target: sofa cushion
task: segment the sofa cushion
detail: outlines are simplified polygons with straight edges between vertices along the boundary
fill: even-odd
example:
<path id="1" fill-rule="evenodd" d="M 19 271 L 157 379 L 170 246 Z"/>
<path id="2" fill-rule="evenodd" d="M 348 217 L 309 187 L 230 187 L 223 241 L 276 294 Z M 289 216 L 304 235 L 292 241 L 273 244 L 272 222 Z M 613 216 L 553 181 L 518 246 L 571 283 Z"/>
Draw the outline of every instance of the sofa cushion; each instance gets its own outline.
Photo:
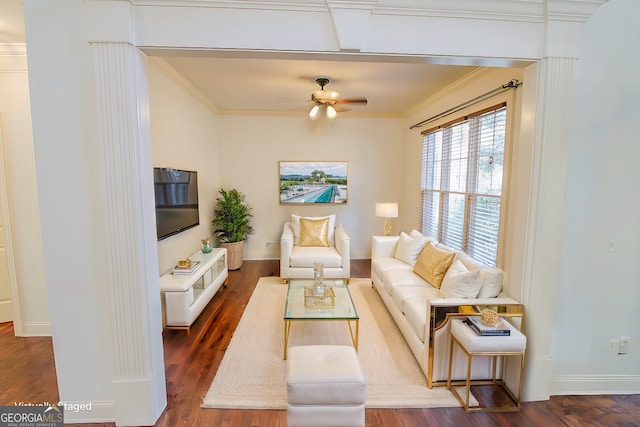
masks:
<path id="1" fill-rule="evenodd" d="M 437 289 L 429 285 L 426 284 L 422 286 L 402 286 L 395 288 L 392 297 L 394 303 L 400 312 L 405 313 L 405 308 L 404 306 L 405 300 L 415 297 L 423 297 L 425 301 L 429 299 L 442 297 L 440 290 Z"/>
<path id="2" fill-rule="evenodd" d="M 393 296 L 395 289 L 399 287 L 410 286 L 430 286 L 425 281 L 410 270 L 406 269 L 397 269 L 393 270 L 388 270 L 383 273 L 382 278 L 385 288 L 390 295 Z"/>
<path id="3" fill-rule="evenodd" d="M 444 277 L 440 290 L 443 298 L 476 298 L 481 287 L 482 282 L 480 270 L 469 271 L 460 260 L 454 260 Z"/>
<path id="4" fill-rule="evenodd" d="M 400 233 L 395 254 L 395 258 L 396 258 L 412 266 L 414 266 L 419 255 L 425 245 L 430 239 L 429 239 L 421 233 L 416 230 L 412 230 L 410 234 L 403 232 Z"/>
<path id="5" fill-rule="evenodd" d="M 335 214 L 319 217 L 303 217 L 314 220 L 318 220 L 327 218 L 329 219 L 328 230 L 328 238 L 330 247 L 335 245 L 335 224 L 336 218 Z M 301 216 L 293 214 L 291 215 L 292 221 L 292 226 L 294 237 L 294 245 L 298 245 L 300 237 L 300 220 Z"/>
<path id="6" fill-rule="evenodd" d="M 300 218 L 300 231 L 299 246 L 320 246 L 325 247 L 329 246 L 328 237 L 328 231 L 329 219 L 327 218 L 315 220 L 316 219 Z"/>
<path id="7" fill-rule="evenodd" d="M 316 262 L 322 263 L 324 268 L 342 268 L 342 258 L 335 248 L 336 247 L 322 247 L 312 246 L 308 247 L 298 246 L 294 246 L 289 259 L 290 267 L 299 268 L 313 268 Z"/>
<path id="8" fill-rule="evenodd" d="M 443 279 L 453 260 L 455 253 L 439 249 L 434 246 L 432 242 L 428 242 L 425 246 L 419 256 L 414 267 L 415 273 L 425 279 L 428 283 L 437 288 L 440 288 Z"/>
<path id="9" fill-rule="evenodd" d="M 423 296 L 412 296 L 404 299 L 404 304 L 403 302 L 405 316 L 410 326 L 423 343 L 425 342 L 425 333 L 427 313 L 427 297 Z"/>
<path id="10" fill-rule="evenodd" d="M 379 278 L 382 279 L 385 271 L 394 270 L 410 270 L 413 268 L 411 266 L 395 258 L 389 257 L 385 257 L 381 258 L 376 258 L 371 260 L 372 269 L 374 274 Z"/>

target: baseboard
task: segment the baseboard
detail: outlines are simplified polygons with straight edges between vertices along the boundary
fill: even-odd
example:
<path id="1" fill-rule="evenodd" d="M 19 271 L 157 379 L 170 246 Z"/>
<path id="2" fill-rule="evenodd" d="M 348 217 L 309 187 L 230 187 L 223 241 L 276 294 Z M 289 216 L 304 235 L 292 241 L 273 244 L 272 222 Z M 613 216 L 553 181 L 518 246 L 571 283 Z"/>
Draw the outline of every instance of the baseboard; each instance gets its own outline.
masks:
<path id="1" fill-rule="evenodd" d="M 27 337 L 30 336 L 51 336 L 51 324 L 48 322 L 24 322 L 22 326 L 23 326 L 23 336 Z"/>
<path id="2" fill-rule="evenodd" d="M 65 423 L 107 423 L 115 421 L 115 405 L 113 401 L 93 401 L 91 402 L 60 402 L 65 406 L 64 415 Z"/>
<path id="3" fill-rule="evenodd" d="M 599 394 L 636 394 L 640 393 L 640 375 L 559 375 L 553 377 L 551 383 L 552 395 L 568 395 L 575 394 L 580 395 Z"/>

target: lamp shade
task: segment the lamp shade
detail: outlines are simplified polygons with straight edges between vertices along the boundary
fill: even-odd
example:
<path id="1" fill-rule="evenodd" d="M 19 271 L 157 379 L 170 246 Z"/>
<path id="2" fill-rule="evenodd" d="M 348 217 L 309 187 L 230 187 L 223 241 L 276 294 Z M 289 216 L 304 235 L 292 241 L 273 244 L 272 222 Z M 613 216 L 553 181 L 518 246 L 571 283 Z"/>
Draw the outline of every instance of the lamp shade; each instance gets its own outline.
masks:
<path id="1" fill-rule="evenodd" d="M 309 116 L 312 120 L 316 120 L 319 116 L 320 110 L 320 106 L 316 104 L 316 105 L 313 106 L 309 113 Z"/>
<path id="2" fill-rule="evenodd" d="M 329 119 L 334 119 L 337 115 L 337 113 L 335 109 L 332 105 L 327 105 L 326 110 L 326 114 Z"/>
<path id="3" fill-rule="evenodd" d="M 384 218 L 394 218 L 398 217 L 398 203 L 376 203 L 376 216 Z"/>

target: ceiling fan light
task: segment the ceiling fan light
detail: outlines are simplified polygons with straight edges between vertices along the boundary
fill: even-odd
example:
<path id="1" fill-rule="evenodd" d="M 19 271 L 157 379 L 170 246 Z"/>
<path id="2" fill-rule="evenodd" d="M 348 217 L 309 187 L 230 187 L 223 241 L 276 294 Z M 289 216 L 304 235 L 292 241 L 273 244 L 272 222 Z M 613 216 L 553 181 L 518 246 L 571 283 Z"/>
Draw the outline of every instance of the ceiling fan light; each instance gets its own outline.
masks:
<path id="1" fill-rule="evenodd" d="M 337 113 L 335 109 L 332 105 L 327 105 L 327 109 L 326 114 L 329 119 L 334 119 L 337 115 Z"/>
<path id="2" fill-rule="evenodd" d="M 317 104 L 313 106 L 309 113 L 309 116 L 311 120 L 316 120 L 319 116 L 319 109 L 320 111 L 319 104 L 318 106 Z"/>

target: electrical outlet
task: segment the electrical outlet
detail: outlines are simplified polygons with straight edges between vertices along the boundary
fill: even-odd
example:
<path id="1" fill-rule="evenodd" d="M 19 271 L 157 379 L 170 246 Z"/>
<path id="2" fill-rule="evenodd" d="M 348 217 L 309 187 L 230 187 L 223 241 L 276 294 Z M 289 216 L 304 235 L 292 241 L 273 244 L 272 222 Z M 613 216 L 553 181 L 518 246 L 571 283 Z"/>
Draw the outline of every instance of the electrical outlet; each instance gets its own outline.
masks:
<path id="1" fill-rule="evenodd" d="M 618 354 L 625 354 L 627 353 L 630 340 L 630 336 L 621 336 L 619 343 L 618 352 Z"/>
<path id="2" fill-rule="evenodd" d="M 266 242 L 265 245 L 266 248 L 271 248 L 273 242 Z"/>
<path id="3" fill-rule="evenodd" d="M 613 337 L 610 341 L 610 348 L 609 346 L 610 351 L 614 353 L 618 353 L 619 351 L 620 343 L 618 339 L 614 338 Z"/>

